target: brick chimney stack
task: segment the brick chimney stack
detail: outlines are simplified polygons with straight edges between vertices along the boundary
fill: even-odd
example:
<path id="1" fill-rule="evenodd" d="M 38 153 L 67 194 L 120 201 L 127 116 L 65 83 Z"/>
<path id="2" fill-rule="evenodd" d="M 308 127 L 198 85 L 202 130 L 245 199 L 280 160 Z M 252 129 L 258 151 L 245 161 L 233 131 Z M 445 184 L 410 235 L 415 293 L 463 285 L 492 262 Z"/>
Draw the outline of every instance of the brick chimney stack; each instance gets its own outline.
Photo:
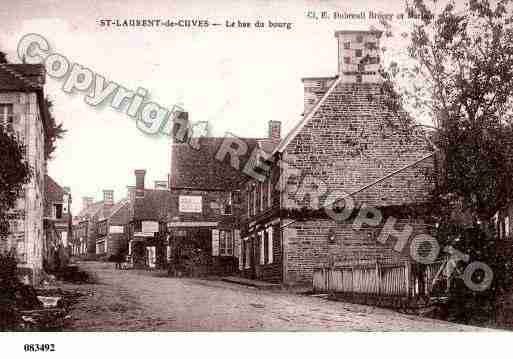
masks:
<path id="1" fill-rule="evenodd" d="M 268 138 L 274 141 L 280 141 L 281 139 L 281 122 L 279 121 L 275 121 L 271 120 L 268 124 L 269 125 L 268 130 Z"/>
<path id="2" fill-rule="evenodd" d="M 136 191 L 136 197 L 144 197 L 145 182 L 145 178 L 146 170 L 142 169 L 140 169 L 134 171 L 136 179 L 136 187 L 135 185 Z"/>
<path id="3" fill-rule="evenodd" d="M 113 206 L 114 202 L 114 191 L 112 190 L 103 190 L 103 197 L 104 207 L 109 207 Z"/>
<path id="4" fill-rule="evenodd" d="M 338 44 L 338 73 L 342 78 L 342 82 L 357 83 L 376 83 L 381 81 L 381 77 L 379 73 L 380 65 L 380 40 L 382 33 L 381 31 L 336 31 L 335 34 Z"/>
<path id="5" fill-rule="evenodd" d="M 173 143 L 178 144 L 188 143 L 192 134 L 191 124 L 189 120 L 189 114 L 185 111 L 181 111 L 183 112 L 178 112 L 172 122 L 171 139 Z"/>
<path id="6" fill-rule="evenodd" d="M 85 209 L 91 206 L 93 202 L 93 198 L 91 197 L 82 197 L 82 208 Z"/>

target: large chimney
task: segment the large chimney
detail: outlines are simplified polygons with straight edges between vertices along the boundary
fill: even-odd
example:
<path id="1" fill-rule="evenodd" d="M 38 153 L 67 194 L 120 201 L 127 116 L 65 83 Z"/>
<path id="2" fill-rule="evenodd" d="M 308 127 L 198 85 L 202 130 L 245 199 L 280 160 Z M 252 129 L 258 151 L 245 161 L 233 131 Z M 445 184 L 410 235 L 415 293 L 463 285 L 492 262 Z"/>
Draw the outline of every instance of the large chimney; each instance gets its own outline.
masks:
<path id="1" fill-rule="evenodd" d="M 191 125 L 189 119 L 188 112 L 182 111 L 177 113 L 172 122 L 172 129 L 171 134 L 172 142 L 176 144 L 183 143 L 188 143 L 190 139 L 192 130 Z"/>
<path id="2" fill-rule="evenodd" d="M 381 31 L 336 31 L 335 36 L 338 42 L 338 73 L 342 78 L 342 82 L 357 83 L 376 83 L 380 81 L 381 77 L 379 73 L 380 65 L 380 57 L 379 55 Z"/>
<path id="3" fill-rule="evenodd" d="M 109 207 L 113 206 L 114 202 L 114 191 L 112 190 L 103 190 L 103 203 L 104 207 Z"/>
<path id="4" fill-rule="evenodd" d="M 136 197 L 144 197 L 145 182 L 145 178 L 146 170 L 142 169 L 140 169 L 134 171 L 136 179 Z"/>
<path id="5" fill-rule="evenodd" d="M 268 138 L 274 141 L 280 141 L 281 139 L 281 122 L 272 120 L 268 122 Z"/>
<path id="6" fill-rule="evenodd" d="M 82 197 L 82 208 L 85 209 L 86 209 L 91 206 L 93 202 L 93 198 L 91 197 Z"/>

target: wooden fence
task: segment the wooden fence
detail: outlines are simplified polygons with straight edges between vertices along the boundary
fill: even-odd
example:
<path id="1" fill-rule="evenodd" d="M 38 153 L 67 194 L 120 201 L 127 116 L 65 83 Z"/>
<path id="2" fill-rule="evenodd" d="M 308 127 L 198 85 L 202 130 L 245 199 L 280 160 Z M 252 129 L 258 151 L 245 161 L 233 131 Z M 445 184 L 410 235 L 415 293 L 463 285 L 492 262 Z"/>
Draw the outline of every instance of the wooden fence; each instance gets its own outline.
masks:
<path id="1" fill-rule="evenodd" d="M 369 262 L 364 262 L 338 265 L 330 268 L 318 268 L 314 270 L 313 277 L 313 287 L 316 292 L 327 293 L 357 294 L 375 296 L 389 296 L 402 297 L 429 296 L 433 288 L 433 280 L 440 276 L 445 261 L 435 262 L 428 265 L 417 264 L 410 261 L 402 261 L 393 263 Z"/>

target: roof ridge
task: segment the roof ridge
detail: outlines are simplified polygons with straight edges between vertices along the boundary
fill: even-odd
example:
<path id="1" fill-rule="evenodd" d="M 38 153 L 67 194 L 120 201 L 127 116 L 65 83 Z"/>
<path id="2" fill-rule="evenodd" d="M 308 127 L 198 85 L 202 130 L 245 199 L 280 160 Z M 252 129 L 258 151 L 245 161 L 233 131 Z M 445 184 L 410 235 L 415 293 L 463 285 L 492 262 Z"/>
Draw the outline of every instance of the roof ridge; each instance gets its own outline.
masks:
<path id="1" fill-rule="evenodd" d="M 273 151 L 272 154 L 283 151 L 283 150 L 297 135 L 301 130 L 311 119 L 321 106 L 331 94 L 334 90 L 342 81 L 343 76 L 337 76 L 337 78 L 321 98 L 303 118 L 284 138 Z"/>

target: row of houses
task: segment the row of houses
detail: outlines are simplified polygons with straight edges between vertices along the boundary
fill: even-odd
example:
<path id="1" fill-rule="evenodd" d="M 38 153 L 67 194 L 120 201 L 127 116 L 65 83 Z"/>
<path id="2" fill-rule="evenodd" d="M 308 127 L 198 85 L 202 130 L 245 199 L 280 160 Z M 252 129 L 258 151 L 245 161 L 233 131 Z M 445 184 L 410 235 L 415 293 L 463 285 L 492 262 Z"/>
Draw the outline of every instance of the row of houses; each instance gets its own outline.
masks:
<path id="1" fill-rule="evenodd" d="M 292 285 L 311 281 L 315 268 L 339 263 L 377 261 L 399 261 L 409 257 L 409 251 L 396 252 L 393 240 L 383 244 L 376 240 L 386 221 L 373 226 L 365 225 L 357 229 L 353 226 L 357 209 L 341 220 L 332 218 L 322 207 L 326 200 L 350 196 L 354 207 L 369 206 L 395 217 L 395 237 L 407 225 L 412 227 L 413 234 L 430 233 L 434 225 L 422 208 L 427 200 L 430 187 L 426 174 L 434 168 L 430 146 L 422 136 L 414 136 L 398 129 L 406 114 L 396 112 L 387 105 L 387 94 L 381 86 L 379 44 L 381 33 L 374 31 L 339 31 L 334 34 L 338 45 L 338 74 L 330 77 L 303 78 L 304 92 L 303 115 L 289 133 L 282 137 L 280 119 L 267 120 L 268 134 L 267 138 L 204 137 L 194 138 L 186 112 L 176 120 L 172 148 L 169 180 L 152 189 L 145 187 L 145 170 L 135 170 L 135 185 L 128 188 L 127 198 L 116 204 L 122 213 L 107 210 L 112 204 L 104 191 L 104 201 L 95 204 L 84 199 L 84 208 L 75 224 L 74 249 L 82 254 L 99 255 L 106 253 L 128 255 L 135 266 L 165 268 L 176 275 L 235 274 L 250 278 Z"/>
<path id="2" fill-rule="evenodd" d="M 4 133 L 14 136 L 23 147 L 23 156 L 31 170 L 30 182 L 26 183 L 16 204 L 7 214 L 9 225 L 8 232 L 0 236 L 0 253 L 13 253 L 17 259 L 20 276 L 27 282 L 38 284 L 46 272 L 57 270 L 64 265 L 69 257 L 67 253 L 68 239 L 71 235 L 71 216 L 69 210 L 71 202 L 71 192 L 69 188 L 62 187 L 47 174 L 47 159 L 45 155 L 45 145 L 48 140 L 50 123 L 50 115 L 44 89 L 46 74 L 42 65 L 16 64 L 0 63 L 0 125 Z"/>

